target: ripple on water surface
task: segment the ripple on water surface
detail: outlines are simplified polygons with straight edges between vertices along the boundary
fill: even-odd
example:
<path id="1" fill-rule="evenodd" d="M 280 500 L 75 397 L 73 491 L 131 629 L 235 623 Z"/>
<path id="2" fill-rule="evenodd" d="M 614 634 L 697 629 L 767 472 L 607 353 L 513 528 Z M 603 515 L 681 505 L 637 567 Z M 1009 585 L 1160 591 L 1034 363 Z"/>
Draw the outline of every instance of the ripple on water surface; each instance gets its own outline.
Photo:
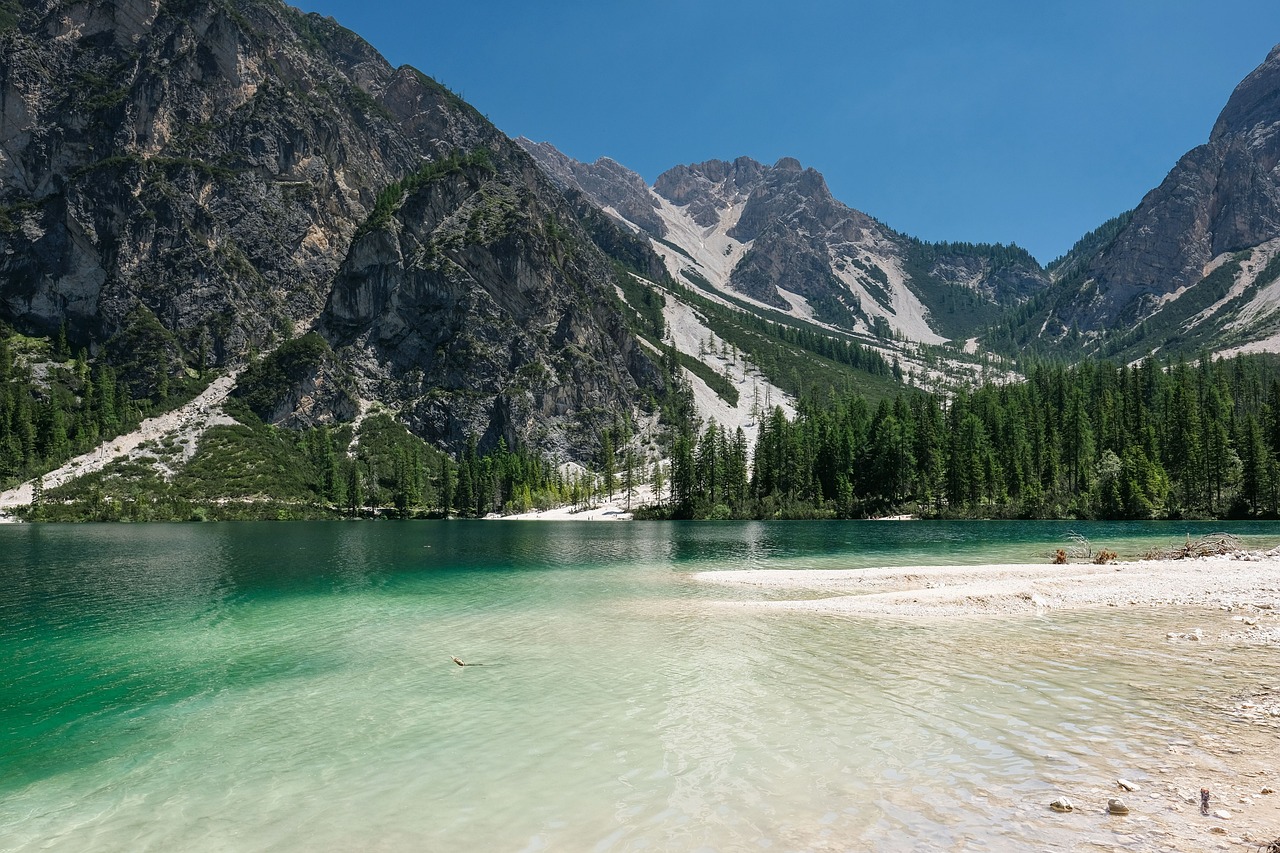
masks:
<path id="1" fill-rule="evenodd" d="M 0 732 L 7 772 L 0 784 L 0 836 L 15 850 L 802 849 L 1071 850 L 1116 841 L 1117 823 L 1098 814 L 1054 815 L 1044 805 L 1060 793 L 1092 805 L 1116 777 L 1144 779 L 1177 762 L 1214 766 L 1196 723 L 1251 678 L 1276 678 L 1275 661 L 1244 650 L 1192 650 L 1164 643 L 1168 614 L 1113 612 L 1001 621 L 972 619 L 938 623 L 850 619 L 716 607 L 727 591 L 689 579 L 698 569 L 846 564 L 869 558 L 853 549 L 870 528 L 830 526 L 464 525 L 139 526 L 28 531 L 7 544 L 28 550 L 0 597 L 6 670 Z M 1124 825 L 1127 849 L 1162 849 L 1135 819 Z"/>

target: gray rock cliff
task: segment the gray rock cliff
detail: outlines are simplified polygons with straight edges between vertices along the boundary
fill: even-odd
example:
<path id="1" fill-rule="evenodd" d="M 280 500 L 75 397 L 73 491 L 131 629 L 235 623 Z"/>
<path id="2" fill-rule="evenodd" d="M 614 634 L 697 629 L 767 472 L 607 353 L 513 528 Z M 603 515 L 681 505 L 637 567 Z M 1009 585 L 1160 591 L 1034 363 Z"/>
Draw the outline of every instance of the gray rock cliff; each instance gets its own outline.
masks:
<path id="1" fill-rule="evenodd" d="M 510 445 L 537 446 L 566 455 L 620 410 L 630 407 L 638 387 L 659 388 L 659 375 L 622 324 L 613 290 L 614 271 L 607 257 L 595 246 L 562 197 L 549 186 L 532 161 L 508 145 L 491 154 L 458 162 L 403 194 L 393 217 L 357 238 L 336 279 L 321 325 L 328 337 L 350 354 L 369 397 L 397 400 L 414 430 L 443 444 L 456 445 L 472 432 L 488 447 L 502 437 Z"/>
<path id="2" fill-rule="evenodd" d="M 653 237 L 665 237 L 666 228 L 656 209 L 658 205 L 642 176 L 607 158 L 601 158 L 591 164 L 582 163 L 566 156 L 552 145 L 546 142 L 538 143 L 523 137 L 516 140 L 538 163 L 546 173 L 562 190 L 572 188 L 587 194 L 600 208 L 612 208 L 625 219 Z"/>
<path id="3" fill-rule="evenodd" d="M 131 340 L 131 326 L 162 327 L 172 338 L 173 361 L 159 371 L 236 363 L 300 330 L 315 326 L 332 336 L 360 391 L 401 412 L 428 437 L 449 443 L 468 433 L 528 440 L 571 455 L 588 451 L 596 411 L 634 406 L 641 385 L 656 383 L 652 366 L 624 329 L 613 290 L 613 266 L 529 157 L 461 99 L 412 67 L 393 67 L 359 37 L 318 14 L 302 14 L 277 0 L 91 0 L 74 3 L 28 0 L 17 25 L 0 33 L 0 320 L 29 333 L 50 334 L 65 324 L 73 344 L 112 355 L 110 342 Z M 353 414 L 343 392 L 332 395 L 332 369 L 296 384 L 295 410 L 266 412 L 273 421 L 300 426 Z M 433 165 L 482 156 L 485 168 L 452 169 L 419 187 L 409 180 Z M 625 240 L 606 222 L 592 230 L 608 240 Z"/>
<path id="4" fill-rule="evenodd" d="M 1159 187 L 1148 193 L 1116 236 L 1087 261 L 1071 283 L 1076 292 L 1062 295 L 1056 315 L 1062 326 L 1073 324 L 1083 331 L 1100 331 L 1145 320 L 1161 308 L 1163 297 L 1201 282 L 1211 261 L 1223 254 L 1248 250 L 1280 235 L 1280 46 L 1236 88 L 1216 122 L 1208 142 L 1183 155 Z"/>

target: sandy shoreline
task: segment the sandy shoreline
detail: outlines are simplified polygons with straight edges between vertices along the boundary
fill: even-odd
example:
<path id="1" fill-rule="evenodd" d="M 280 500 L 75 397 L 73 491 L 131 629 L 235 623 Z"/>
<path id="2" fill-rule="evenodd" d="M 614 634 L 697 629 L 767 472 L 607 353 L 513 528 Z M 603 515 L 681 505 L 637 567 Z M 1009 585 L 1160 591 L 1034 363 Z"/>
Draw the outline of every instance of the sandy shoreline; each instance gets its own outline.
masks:
<path id="1" fill-rule="evenodd" d="M 1280 648 L 1280 547 L 1272 551 L 1190 559 L 1056 565 L 1040 564 L 887 567 L 861 570 L 761 570 L 700 572 L 698 581 L 759 591 L 758 598 L 722 601 L 721 606 L 861 619 L 923 620 L 933 624 L 956 618 L 1051 619 L 1056 611 L 1102 610 L 1118 614 L 1146 608 L 1169 616 L 1145 623 L 1153 632 L 1136 641 L 1145 647 L 1164 645 L 1174 654 L 1215 661 L 1236 661 L 1232 669 L 1249 688 L 1242 691 L 1217 678 L 1187 689 L 1210 709 L 1140 758 L 1125 759 L 1139 781 L 1137 792 L 1123 791 L 1113 779 L 1099 777 L 1092 786 L 1059 789 L 1074 802 L 1078 815 L 1053 814 L 1049 795 L 1031 809 L 1048 827 L 1110 820 L 1113 844 L 1087 843 L 1089 848 L 1188 852 L 1210 850 L 1267 850 L 1273 840 L 1280 845 L 1280 783 L 1275 760 L 1280 744 L 1280 688 L 1275 651 Z M 1115 635 L 1082 635 L 1083 648 L 1103 647 L 1118 655 L 1128 654 L 1137 633 L 1120 630 Z M 1133 811 L 1124 818 L 1106 817 L 1106 803 L 1111 797 L 1120 797 Z M 1211 814 L 1199 814 L 1199 789 L 1212 789 Z"/>
<path id="2" fill-rule="evenodd" d="M 849 615 L 878 615 L 911 617 L 1034 614 L 1053 610 L 1104 607 L 1239 607 L 1280 614 L 1280 548 L 1275 550 L 1205 558 L 1116 562 L 1104 565 L 1074 563 L 1062 565 L 1036 564 L 889 567 L 857 570 L 753 570 L 701 572 L 696 577 L 702 582 L 759 588 L 766 591 L 787 592 L 788 600 L 763 600 L 742 605 Z M 795 592 L 812 592 L 811 596 L 795 601 Z"/>

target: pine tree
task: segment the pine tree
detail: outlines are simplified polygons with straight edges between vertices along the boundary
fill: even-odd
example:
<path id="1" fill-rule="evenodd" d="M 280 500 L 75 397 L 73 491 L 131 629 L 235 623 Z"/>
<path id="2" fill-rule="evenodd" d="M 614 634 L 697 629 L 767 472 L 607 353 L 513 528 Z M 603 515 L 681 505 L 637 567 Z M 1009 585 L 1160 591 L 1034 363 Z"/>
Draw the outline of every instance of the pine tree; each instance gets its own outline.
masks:
<path id="1" fill-rule="evenodd" d="M 602 434 L 600 447 L 601 467 L 603 479 L 603 487 L 609 499 L 612 500 L 614 491 L 616 487 L 616 471 L 615 452 L 613 438 L 613 433 L 611 429 L 605 429 Z"/>
<path id="2" fill-rule="evenodd" d="M 631 501 L 635 487 L 635 474 L 636 464 L 634 452 L 629 445 L 624 452 L 624 486 L 626 493 L 626 507 L 629 512 L 631 508 Z"/>
<path id="3" fill-rule="evenodd" d="M 1241 497 L 1247 504 L 1251 514 L 1258 515 L 1262 513 L 1264 496 L 1267 491 L 1270 462 L 1269 455 L 1258 420 L 1251 412 L 1244 419 L 1239 443 L 1241 464 Z"/>
<path id="4" fill-rule="evenodd" d="M 439 469 L 439 495 L 438 500 L 442 513 L 447 517 L 454 503 L 454 489 L 452 471 L 448 458 L 442 454 L 440 458 Z"/>
<path id="5" fill-rule="evenodd" d="M 361 479 L 359 462 L 354 459 L 347 459 L 345 465 L 347 486 L 346 490 L 347 496 L 347 510 L 350 515 L 358 515 L 364 503 L 364 494 Z"/>

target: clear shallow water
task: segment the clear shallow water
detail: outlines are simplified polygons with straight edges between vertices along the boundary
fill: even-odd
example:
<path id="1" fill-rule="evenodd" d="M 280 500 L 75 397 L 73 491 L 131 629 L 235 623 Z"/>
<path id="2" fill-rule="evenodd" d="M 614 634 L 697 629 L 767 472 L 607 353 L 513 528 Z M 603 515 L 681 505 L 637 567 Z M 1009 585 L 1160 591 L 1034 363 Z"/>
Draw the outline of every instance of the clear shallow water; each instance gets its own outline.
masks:
<path id="1" fill-rule="evenodd" d="M 717 601 L 761 595 L 695 582 L 694 571 L 735 568 L 841 568 L 894 564 L 1040 561 L 1073 530 L 1126 556 L 1224 525 L 1096 525 L 1041 523 L 656 524 L 451 522 L 447 523 L 13 526 L 0 531 L 0 850 L 641 850 L 812 849 L 1069 850 L 1117 832 L 1105 823 L 1047 819 L 1043 805 L 1054 796 L 1141 774 L 1196 731 L 1197 712 L 1258 677 L 1277 677 L 1276 660 L 1255 650 L 1198 659 L 1162 639 L 1168 614 L 1110 612 L 1011 621 L 963 620 L 937 624 L 832 618 L 718 607 Z M 1271 546 L 1280 542 L 1280 526 L 1261 524 L 1229 528 Z M 456 667 L 451 654 L 484 666 Z"/>

